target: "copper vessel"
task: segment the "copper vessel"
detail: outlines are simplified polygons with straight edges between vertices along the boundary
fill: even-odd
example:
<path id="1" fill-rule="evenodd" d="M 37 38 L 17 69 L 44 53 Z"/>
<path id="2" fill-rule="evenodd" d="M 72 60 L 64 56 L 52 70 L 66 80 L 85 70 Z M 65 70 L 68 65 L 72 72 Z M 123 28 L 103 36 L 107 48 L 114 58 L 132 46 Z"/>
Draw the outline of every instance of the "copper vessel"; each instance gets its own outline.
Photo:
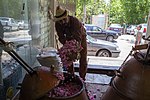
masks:
<path id="1" fill-rule="evenodd" d="M 150 74 L 150 62 L 149 49 L 148 45 L 145 45 L 145 49 L 146 48 L 148 47 L 148 48 L 147 52 L 140 52 L 136 51 L 131 58 L 124 63 L 122 65 L 116 73 L 116 74 L 112 79 L 110 83 L 110 85 L 106 92 L 102 97 L 102 100 L 150 100 L 150 78 L 149 80 Z M 143 46 L 142 44 L 141 48 Z M 134 47 L 133 50 L 135 49 Z"/>
<path id="2" fill-rule="evenodd" d="M 55 97 L 48 95 L 50 93 L 46 92 L 48 93 L 44 95 L 42 95 L 44 96 L 38 99 L 39 100 L 89 100 L 89 98 L 87 94 L 87 91 L 86 91 L 84 82 L 80 80 L 82 79 L 79 78 L 79 76 L 75 75 L 72 77 L 72 75 L 67 73 L 64 73 L 65 80 L 61 82 L 60 83 L 58 86 L 62 84 L 69 84 L 67 83 L 72 82 L 78 85 L 79 85 L 81 86 L 77 88 L 80 90 L 72 95 L 68 96 L 53 96 Z M 51 90 L 50 91 L 52 92 L 54 88 Z"/>

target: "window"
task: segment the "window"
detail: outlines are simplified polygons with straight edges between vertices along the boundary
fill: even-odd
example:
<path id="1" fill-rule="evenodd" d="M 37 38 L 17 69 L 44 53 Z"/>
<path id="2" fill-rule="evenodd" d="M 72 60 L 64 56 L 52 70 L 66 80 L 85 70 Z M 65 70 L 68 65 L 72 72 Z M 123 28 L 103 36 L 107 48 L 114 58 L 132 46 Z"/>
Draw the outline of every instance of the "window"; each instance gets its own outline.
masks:
<path id="1" fill-rule="evenodd" d="M 94 26 L 93 29 L 93 31 L 100 31 L 101 33 L 101 28 L 100 28 L 96 26 Z"/>

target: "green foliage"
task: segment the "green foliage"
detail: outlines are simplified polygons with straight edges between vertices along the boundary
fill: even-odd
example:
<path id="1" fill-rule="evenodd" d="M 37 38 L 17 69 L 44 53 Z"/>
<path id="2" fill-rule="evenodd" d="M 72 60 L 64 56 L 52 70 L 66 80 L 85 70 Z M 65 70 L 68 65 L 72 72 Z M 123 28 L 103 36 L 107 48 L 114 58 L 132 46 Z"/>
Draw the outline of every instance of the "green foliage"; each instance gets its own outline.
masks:
<path id="1" fill-rule="evenodd" d="M 81 20 L 83 20 L 83 8 L 85 3 L 86 7 L 86 23 L 89 23 L 92 15 L 96 15 L 106 13 L 104 14 L 109 14 L 110 19 L 110 23 L 117 23 L 124 24 L 122 23 L 133 24 L 146 23 L 147 21 L 147 17 L 149 13 L 150 7 L 150 0 L 109 0 L 111 1 L 110 4 L 106 5 L 105 0 L 77 0 L 77 5 L 76 16 Z"/>
<path id="2" fill-rule="evenodd" d="M 123 15 L 124 15 L 121 2 L 119 1 L 121 0 L 113 0 L 111 1 L 110 10 L 110 23 L 123 23 L 124 21 L 124 19 Z"/>
<path id="3" fill-rule="evenodd" d="M 16 19 L 20 19 L 21 17 L 22 4 L 22 0 L 0 0 L 0 16 L 8 17 L 12 17 Z"/>
<path id="4" fill-rule="evenodd" d="M 125 19 L 124 17 L 125 22 L 129 24 L 133 24 L 146 23 L 147 20 L 144 19 L 147 17 L 149 12 L 150 0 L 120 0 L 122 5 L 123 5 L 123 9 L 122 7 L 124 13 Z"/>
<path id="5" fill-rule="evenodd" d="M 108 10 L 105 3 L 104 4 L 104 0 L 77 0 L 76 11 L 76 15 L 82 22 L 84 14 L 83 11 L 85 5 L 86 9 L 86 23 L 90 23 L 91 19 L 92 14 L 93 15 L 96 15 L 108 12 Z"/>
<path id="6" fill-rule="evenodd" d="M 125 23 L 130 24 L 134 24 L 145 23 L 150 9 L 150 0 L 110 0 L 111 2 L 110 4 L 106 4 L 105 0 L 76 0 L 76 15 L 82 22 L 84 18 L 84 6 L 86 9 L 86 20 L 85 18 L 86 23 L 90 23 L 92 15 L 105 14 L 109 14 L 110 19 L 108 20 L 112 23 L 119 23 L 121 24 L 125 22 Z M 5 16 L 12 17 L 16 19 L 21 19 L 22 1 L 23 0 L 0 0 L 0 16 Z"/>

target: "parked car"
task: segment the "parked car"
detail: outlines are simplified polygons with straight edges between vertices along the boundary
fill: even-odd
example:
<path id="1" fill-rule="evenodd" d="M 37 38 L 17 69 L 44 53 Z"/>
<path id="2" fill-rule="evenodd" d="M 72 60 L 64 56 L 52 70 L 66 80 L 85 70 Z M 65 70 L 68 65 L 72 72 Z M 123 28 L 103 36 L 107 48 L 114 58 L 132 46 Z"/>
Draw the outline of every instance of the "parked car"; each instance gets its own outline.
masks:
<path id="1" fill-rule="evenodd" d="M 108 29 L 119 33 L 120 34 L 124 33 L 123 32 L 123 27 L 119 24 L 111 24 L 108 28 Z"/>
<path id="2" fill-rule="evenodd" d="M 29 43 L 32 39 L 30 35 L 29 37 L 19 37 L 9 38 L 5 38 L 4 40 L 9 42 L 13 42 L 14 49 L 15 48 L 17 48 L 24 45 L 29 44 Z"/>
<path id="3" fill-rule="evenodd" d="M 13 19 L 15 18 L 4 17 L 0 17 L 0 20 L 2 24 L 5 31 L 10 31 L 19 30 L 19 26 L 18 23 Z"/>
<path id="4" fill-rule="evenodd" d="M 19 29 L 24 30 L 28 29 L 29 28 L 28 21 L 20 20 L 18 20 L 19 28 Z"/>
<path id="5" fill-rule="evenodd" d="M 119 36 L 119 34 L 117 32 L 103 29 L 97 26 L 90 24 L 85 24 L 86 33 L 91 36 L 95 38 L 102 39 L 109 41 L 113 41 L 113 40 L 118 38 Z"/>
<path id="6" fill-rule="evenodd" d="M 135 25 L 131 25 L 127 27 L 126 32 L 127 34 L 134 35 L 135 34 L 135 30 L 137 26 Z"/>
<path id="7" fill-rule="evenodd" d="M 118 57 L 121 51 L 120 51 L 119 47 L 115 44 L 111 42 L 103 40 L 97 39 L 94 38 L 88 35 L 87 36 L 87 54 L 92 56 L 107 57 Z"/>

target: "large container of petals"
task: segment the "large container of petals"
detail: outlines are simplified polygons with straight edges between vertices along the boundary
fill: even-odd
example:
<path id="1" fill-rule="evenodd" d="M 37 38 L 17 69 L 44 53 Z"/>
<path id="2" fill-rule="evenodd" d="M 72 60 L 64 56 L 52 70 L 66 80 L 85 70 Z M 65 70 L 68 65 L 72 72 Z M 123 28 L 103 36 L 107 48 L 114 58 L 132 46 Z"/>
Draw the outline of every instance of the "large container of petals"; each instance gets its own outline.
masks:
<path id="1" fill-rule="evenodd" d="M 40 67 L 36 67 L 35 69 L 36 73 L 32 75 L 28 74 L 26 74 L 22 82 L 20 89 L 20 93 L 19 100 L 37 100 L 39 98 L 43 97 L 43 95 L 44 95 L 50 90 L 57 86 L 58 86 L 58 85 L 60 82 L 60 78 L 63 77 L 63 74 L 61 73 L 54 72 L 54 68 L 52 67 L 48 67 L 42 66 Z"/>
<path id="2" fill-rule="evenodd" d="M 64 80 L 61 80 L 58 86 L 54 88 L 51 90 L 41 98 L 39 99 L 42 100 L 89 100 L 88 96 L 87 95 L 83 81 L 76 75 L 72 75 L 67 73 L 64 73 Z"/>

